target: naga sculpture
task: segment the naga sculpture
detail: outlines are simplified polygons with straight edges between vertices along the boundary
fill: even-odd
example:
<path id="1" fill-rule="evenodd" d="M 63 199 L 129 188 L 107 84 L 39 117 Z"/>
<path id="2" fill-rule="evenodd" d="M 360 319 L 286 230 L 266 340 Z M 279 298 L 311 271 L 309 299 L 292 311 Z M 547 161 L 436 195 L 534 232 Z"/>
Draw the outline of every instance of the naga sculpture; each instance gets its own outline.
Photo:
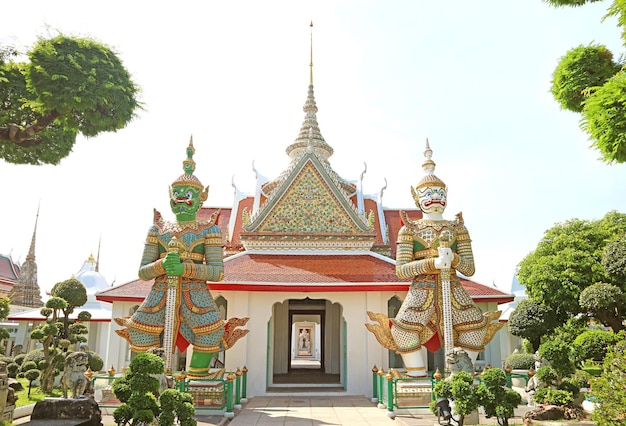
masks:
<path id="1" fill-rule="evenodd" d="M 450 308 L 448 337 L 450 344 L 446 356 L 451 356 L 455 347 L 465 350 L 473 363 L 478 355 L 503 324 L 495 322 L 500 316 L 500 311 L 482 313 L 462 286 L 457 275 L 457 271 L 468 277 L 474 275 L 474 262 L 470 237 L 460 212 L 453 221 L 442 219 L 447 202 L 447 186 L 434 174 L 435 164 L 432 158 L 432 152 L 427 140 L 423 167 L 425 175 L 411 191 L 417 207 L 422 210 L 423 216 L 418 220 L 411 220 L 405 212 L 401 212 L 403 225 L 398 234 L 396 258 L 396 273 L 399 278 L 412 280 L 407 294 L 395 318 L 389 319 L 385 314 L 368 312 L 369 318 L 379 324 L 365 324 L 382 346 L 401 355 L 408 375 L 414 377 L 423 377 L 427 375 L 427 351 L 434 352 L 444 343 L 444 299 L 448 298 Z M 442 291 L 442 287 L 449 288 L 449 293 Z"/>
<path id="2" fill-rule="evenodd" d="M 187 376 L 201 378 L 208 377 L 211 360 L 216 354 L 233 346 L 237 340 L 247 334 L 248 330 L 237 328 L 246 324 L 249 318 L 233 318 L 226 321 L 222 318 L 209 289 L 208 281 L 219 281 L 223 279 L 224 270 L 223 259 L 223 243 L 220 227 L 216 224 L 219 214 L 219 209 L 206 221 L 196 221 L 197 213 L 208 195 L 208 191 L 194 174 L 195 167 L 193 142 L 191 138 L 183 164 L 184 174 L 175 180 L 170 188 L 170 205 L 177 222 L 166 222 L 155 209 L 154 222 L 148 233 L 139 272 L 139 278 L 146 281 L 155 279 L 150 293 L 132 317 L 116 318 L 116 322 L 125 328 L 115 331 L 129 342 L 133 351 L 142 352 L 161 347 L 165 348 L 166 372 L 171 369 L 171 356 L 176 346 L 182 353 L 192 344 L 193 350 Z"/>

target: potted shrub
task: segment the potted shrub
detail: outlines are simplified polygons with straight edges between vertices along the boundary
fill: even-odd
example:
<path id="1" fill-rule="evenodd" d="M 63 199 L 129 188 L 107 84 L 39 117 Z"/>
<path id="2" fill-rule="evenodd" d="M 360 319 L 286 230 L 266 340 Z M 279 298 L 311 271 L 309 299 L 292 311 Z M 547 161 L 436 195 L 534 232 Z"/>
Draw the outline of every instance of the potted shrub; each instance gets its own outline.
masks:
<path id="1" fill-rule="evenodd" d="M 534 366 L 535 360 L 534 355 L 529 353 L 513 353 L 506 358 L 505 363 L 506 368 L 511 370 L 511 374 L 516 375 L 522 375 L 527 376 L 530 369 Z M 513 387 L 522 388 L 526 388 L 526 379 L 523 377 L 511 377 L 511 383 Z"/>
<path id="2" fill-rule="evenodd" d="M 526 374 L 529 369 L 533 367 L 535 362 L 534 355 L 527 353 L 513 353 L 506 358 L 505 363 L 506 366 L 513 370 L 523 370 Z"/>

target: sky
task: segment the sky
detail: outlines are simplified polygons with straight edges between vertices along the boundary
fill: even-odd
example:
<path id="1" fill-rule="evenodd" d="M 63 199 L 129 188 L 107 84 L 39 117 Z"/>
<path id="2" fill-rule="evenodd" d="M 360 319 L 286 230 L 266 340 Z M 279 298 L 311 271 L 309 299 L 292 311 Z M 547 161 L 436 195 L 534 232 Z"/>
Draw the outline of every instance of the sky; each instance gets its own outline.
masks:
<path id="1" fill-rule="evenodd" d="M 482 0 L 451 2 L 412 0 L 288 1 L 187 1 L 147 3 L 113 0 L 104 3 L 35 0 L 3 4 L 0 41 L 26 49 L 40 36 L 63 34 L 91 37 L 114 48 L 140 89 L 144 109 L 125 129 L 91 138 L 79 137 L 72 153 L 57 166 L 12 165 L 0 160 L 0 181 L 4 183 L 0 216 L 0 252 L 21 263 L 27 256 L 39 208 L 36 243 L 39 286 L 45 291 L 76 273 L 91 254 L 100 256 L 100 271 L 112 286 L 136 279 L 145 237 L 156 207 L 169 220 L 175 220 L 168 205 L 168 187 L 181 173 L 188 139 L 193 135 L 197 177 L 210 188 L 206 206 L 233 207 L 234 183 L 239 191 L 254 193 L 254 167 L 267 178 L 276 178 L 289 164 L 285 150 L 299 134 L 309 80 L 311 29 L 308 24 L 313 21 L 313 76 L 321 133 L 334 151 L 329 163 L 343 179 L 357 180 L 367 165 L 363 183 L 365 194 L 377 194 L 386 185 L 382 204 L 389 208 L 414 208 L 410 187 L 421 179 L 425 140 L 429 139 L 437 174 L 448 186 L 448 207 L 443 217 L 451 219 L 461 210 L 472 239 L 476 268 L 475 281 L 509 291 L 516 265 L 537 246 L 547 228 L 570 219 L 598 220 L 611 210 L 626 212 L 626 165 L 604 165 L 579 126 L 580 115 L 561 110 L 549 92 L 552 73 L 560 57 L 576 46 L 601 42 L 618 57 L 624 52 L 615 19 L 602 20 L 610 0 L 574 8 L 555 9 L 539 0 Z"/>

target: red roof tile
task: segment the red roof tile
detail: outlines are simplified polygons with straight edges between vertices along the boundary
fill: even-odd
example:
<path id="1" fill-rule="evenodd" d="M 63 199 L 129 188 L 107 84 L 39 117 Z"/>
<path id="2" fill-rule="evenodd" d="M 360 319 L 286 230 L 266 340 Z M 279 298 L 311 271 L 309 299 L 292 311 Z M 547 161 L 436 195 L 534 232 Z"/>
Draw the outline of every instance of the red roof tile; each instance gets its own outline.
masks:
<path id="1" fill-rule="evenodd" d="M 212 290 L 276 292 L 351 292 L 374 291 L 407 291 L 408 282 L 399 279 L 395 274 L 395 264 L 370 254 L 332 255 L 293 255 L 251 254 L 235 255 L 225 260 L 225 279 L 217 283 L 209 283 Z M 152 281 L 147 282 L 136 280 L 98 293 L 97 299 L 109 302 L 118 301 L 141 301 L 146 297 L 152 285 Z M 475 301 L 488 301 L 503 303 L 512 301 L 513 297 L 494 288 L 461 278 L 464 287 Z"/>
<path id="2" fill-rule="evenodd" d="M 368 254 L 356 255 L 299 255 L 243 254 L 225 260 L 225 282 L 232 282 L 315 283 L 336 283 L 347 282 L 351 283 L 378 282 L 403 282 L 395 275 L 395 263 L 391 260 L 387 261 Z"/>
<path id="3" fill-rule="evenodd" d="M 10 281 L 16 280 L 19 273 L 19 269 L 18 265 L 13 262 L 10 256 L 0 255 L 0 277 L 6 278 Z"/>

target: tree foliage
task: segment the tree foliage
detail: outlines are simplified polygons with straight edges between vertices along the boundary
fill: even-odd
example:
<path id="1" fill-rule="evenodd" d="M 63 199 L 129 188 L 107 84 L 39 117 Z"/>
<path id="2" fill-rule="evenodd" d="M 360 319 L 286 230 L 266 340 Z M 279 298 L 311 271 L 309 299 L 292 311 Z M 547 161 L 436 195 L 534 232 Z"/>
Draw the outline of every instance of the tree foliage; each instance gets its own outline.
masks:
<path id="1" fill-rule="evenodd" d="M 601 155 L 601 159 L 607 163 L 626 163 L 626 72 L 619 72 L 603 85 L 595 89 L 590 87 L 591 94 L 585 103 L 582 113 L 581 128 L 588 133 L 592 141 L 592 147 L 597 148 Z"/>
<path id="2" fill-rule="evenodd" d="M 605 358 L 608 349 L 616 343 L 617 337 L 615 333 L 602 330 L 587 330 L 579 335 L 574 342 L 574 349 L 579 360 L 582 361 L 588 360 L 601 361 Z"/>
<path id="3" fill-rule="evenodd" d="M 608 243 L 604 251 L 601 262 L 611 282 L 623 288 L 626 288 L 626 267 L 626 234 L 615 240 Z"/>
<path id="4" fill-rule="evenodd" d="M 530 298 L 554 310 L 560 316 L 562 324 L 567 317 L 576 315 L 584 311 L 579 302 L 579 295 L 586 288 L 595 283 L 608 281 L 606 272 L 601 262 L 607 242 L 615 240 L 626 233 L 626 215 L 612 210 L 601 219 L 592 221 L 576 219 L 572 219 L 548 229 L 534 251 L 529 254 L 522 260 L 518 274 L 519 281 L 524 286 Z"/>
<path id="5" fill-rule="evenodd" d="M 604 325 L 613 329 L 613 331 L 617 332 L 625 328 L 623 322 L 623 310 L 626 304 L 624 293 L 620 288 L 614 285 L 603 283 L 598 283 L 585 288 L 580 295 L 579 302 L 581 307 L 589 316 L 593 317 Z"/>
<path id="6" fill-rule="evenodd" d="M 568 51 L 561 59 L 553 74 L 551 92 L 562 108 L 579 113 L 583 111 L 584 103 L 591 93 L 589 89 L 601 86 L 617 73 L 620 69 L 620 65 L 614 62 L 612 53 L 604 45 L 593 45 L 585 46 L 581 45 Z"/>
<path id="7" fill-rule="evenodd" d="M 601 0 L 545 0 L 543 1 L 556 7 L 571 6 L 575 7 L 577 6 L 581 6 L 587 3 L 591 3 L 599 1 L 603 1 Z"/>
<path id="8" fill-rule="evenodd" d="M 538 349 L 538 354 L 541 360 L 548 361 L 558 376 L 563 378 L 572 374 L 577 370 L 572 360 L 573 351 L 570 345 L 563 340 L 555 339 L 550 339 L 543 342 Z"/>
<path id="9" fill-rule="evenodd" d="M 626 74 L 622 69 L 622 64 L 613 61 L 613 55 L 604 45 L 591 45 L 587 46 L 579 46 L 569 51 L 562 57 L 553 74 L 552 93 L 555 99 L 563 108 L 581 113 L 580 128 L 587 132 L 592 142 L 591 146 L 600 152 L 602 161 L 609 163 L 622 163 L 626 161 Z M 618 25 L 622 30 L 622 42 L 626 42 L 626 0 L 615 0 L 608 9 L 606 17 L 617 16 Z M 554 6 L 581 6 L 598 0 L 543 0 Z"/>
<path id="10" fill-rule="evenodd" d="M 57 164 L 70 153 L 79 133 L 87 137 L 95 136 L 103 132 L 116 131 L 125 127 L 133 118 L 140 105 L 137 99 L 139 89 L 131 79 L 130 75 L 115 52 L 108 46 L 88 38 L 69 37 L 61 34 L 49 39 L 40 38 L 27 54 L 28 62 L 16 62 L 14 52 L 10 47 L 0 48 L 0 157 L 9 162 L 19 164 Z"/>
<path id="11" fill-rule="evenodd" d="M 554 310 L 535 301 L 527 299 L 521 301 L 514 311 L 511 314 L 508 323 L 509 331 L 515 336 L 521 337 L 528 340 L 532 344 L 533 352 L 537 350 L 541 342 L 541 337 L 549 333 L 557 325 L 556 316 Z"/>

